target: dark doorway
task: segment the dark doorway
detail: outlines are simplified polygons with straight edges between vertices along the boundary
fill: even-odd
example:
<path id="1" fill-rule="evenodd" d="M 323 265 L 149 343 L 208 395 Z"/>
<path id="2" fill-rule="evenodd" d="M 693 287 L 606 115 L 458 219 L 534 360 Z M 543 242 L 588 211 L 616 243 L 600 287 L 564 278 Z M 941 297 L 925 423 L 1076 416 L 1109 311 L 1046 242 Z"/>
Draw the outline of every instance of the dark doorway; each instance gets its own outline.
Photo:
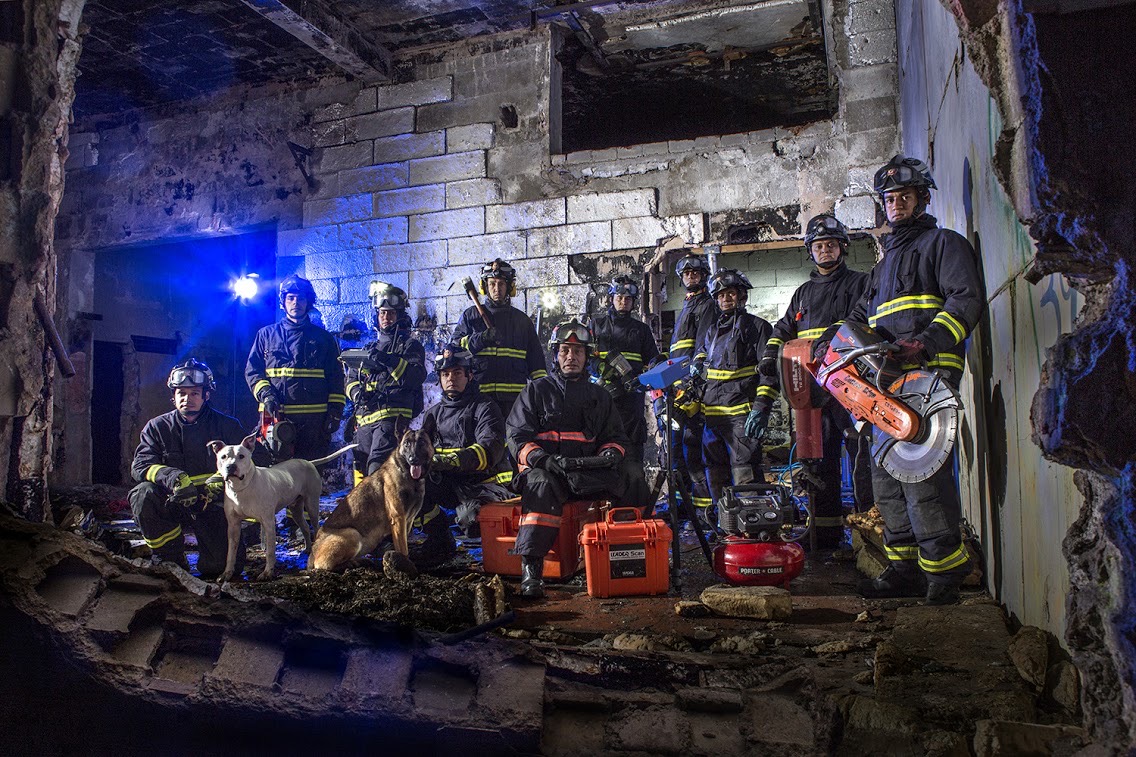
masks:
<path id="1" fill-rule="evenodd" d="M 103 440 L 118 440 L 121 436 L 121 418 L 124 387 L 124 367 L 123 344 L 95 340 L 93 362 L 93 386 L 98 388 L 92 395 L 91 420 L 92 438 L 96 443 L 92 445 L 92 482 L 111 485 L 121 485 L 122 472 L 121 443 L 99 443 Z"/>

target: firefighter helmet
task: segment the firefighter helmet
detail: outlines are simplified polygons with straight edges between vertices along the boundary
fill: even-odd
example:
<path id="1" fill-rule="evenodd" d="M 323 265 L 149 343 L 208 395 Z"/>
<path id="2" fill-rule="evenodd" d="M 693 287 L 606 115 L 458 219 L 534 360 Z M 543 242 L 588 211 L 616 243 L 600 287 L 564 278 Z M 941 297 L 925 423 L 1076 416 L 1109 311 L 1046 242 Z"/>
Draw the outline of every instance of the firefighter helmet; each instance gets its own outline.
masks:
<path id="1" fill-rule="evenodd" d="M 811 246 L 814 241 L 826 239 L 836 239 L 845 250 L 850 242 L 847 228 L 835 217 L 829 214 L 820 214 L 810 219 L 807 225 L 804 239 L 806 250 L 811 251 Z"/>
<path id="2" fill-rule="evenodd" d="M 488 296 L 488 291 L 487 280 L 490 278 L 502 278 L 508 283 L 508 297 L 516 296 L 516 271 L 514 267 L 502 259 L 497 258 L 483 266 L 481 270 L 481 277 L 480 281 L 482 294 Z"/>
<path id="3" fill-rule="evenodd" d="M 369 296 L 375 310 L 386 308 L 395 310 L 404 313 L 408 306 L 408 298 L 406 293 L 403 289 L 388 283 L 380 281 L 371 281 L 369 289 Z"/>
<path id="4" fill-rule="evenodd" d="M 633 297 L 638 297 L 640 292 L 640 288 L 637 282 L 629 275 L 621 275 L 612 279 L 608 291 L 609 295 L 625 295 Z"/>
<path id="5" fill-rule="evenodd" d="M 436 373 L 441 373 L 441 371 L 456 368 L 465 368 L 468 372 L 472 372 L 472 363 L 473 357 L 471 353 L 457 345 L 453 344 L 449 344 L 440 352 L 435 357 L 434 365 Z"/>
<path id="6" fill-rule="evenodd" d="M 592 332 L 588 326 L 574 317 L 560 324 L 553 330 L 549 343 L 550 350 L 554 353 L 558 351 L 561 344 L 580 344 L 584 346 L 587 354 L 591 354 L 593 347 Z"/>
<path id="7" fill-rule="evenodd" d="M 721 269 L 712 276 L 709 282 L 709 287 L 711 296 L 717 297 L 718 294 L 725 289 L 733 287 L 744 293 L 753 288 L 752 285 L 744 274 L 735 269 Z"/>
<path id="8" fill-rule="evenodd" d="M 216 387 L 213 373 L 206 363 L 189 357 L 172 369 L 167 380 L 167 387 L 172 390 L 179 388 L 200 387 L 205 391 L 214 392 Z"/>
<path id="9" fill-rule="evenodd" d="M 695 270 L 701 272 L 705 276 L 709 276 L 711 271 L 708 260 L 705 256 L 689 253 L 678 260 L 675 270 L 677 276 L 681 277 L 684 272 L 688 270 Z"/>
<path id="10" fill-rule="evenodd" d="M 309 311 L 316 303 L 316 297 L 314 289 L 310 281 L 295 274 L 291 274 L 282 280 L 278 286 L 280 307 L 284 309 L 285 298 L 287 294 L 292 293 L 302 296 L 307 301 Z"/>
<path id="11" fill-rule="evenodd" d="M 879 194 L 908 187 L 925 190 L 937 189 L 929 168 L 923 161 L 897 154 L 884 166 L 877 171 L 874 177 L 874 189 Z"/>

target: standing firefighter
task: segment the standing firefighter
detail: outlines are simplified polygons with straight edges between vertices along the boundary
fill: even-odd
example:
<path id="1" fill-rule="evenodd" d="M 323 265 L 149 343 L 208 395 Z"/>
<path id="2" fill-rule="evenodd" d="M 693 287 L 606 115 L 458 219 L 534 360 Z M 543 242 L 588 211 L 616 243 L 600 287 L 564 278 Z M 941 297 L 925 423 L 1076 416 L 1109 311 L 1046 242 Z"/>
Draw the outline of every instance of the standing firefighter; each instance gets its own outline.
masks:
<path id="1" fill-rule="evenodd" d="M 487 324 L 473 305 L 463 312 L 453 332 L 452 340 L 473 354 L 473 374 L 483 393 L 498 403 L 503 417 L 507 417 L 517 397 L 528 381 L 543 377 L 547 374 L 543 351 L 532 322 L 522 311 L 511 305 L 511 297 L 516 294 L 516 271 L 510 264 L 500 259 L 496 259 L 482 267 L 480 284 L 491 323 Z"/>
<path id="2" fill-rule="evenodd" d="M 245 373 L 246 381 L 262 410 L 278 421 L 286 418 L 295 429 L 294 444 L 284 443 L 272 450 L 274 458 L 279 461 L 293 456 L 311 460 L 325 455 L 331 435 L 339 426 L 345 402 L 342 370 L 337 360 L 339 349 L 335 338 L 324 329 L 311 321 L 309 315 L 315 303 L 315 292 L 309 280 L 291 274 L 279 284 L 279 302 L 286 315 L 282 320 L 258 330 L 247 361 Z"/>
<path id="3" fill-rule="evenodd" d="M 776 396 L 770 381 L 760 382 L 756 368 L 771 333 L 768 322 L 745 311 L 745 305 L 752 285 L 742 273 L 733 269 L 721 269 L 710 278 L 710 292 L 717 302 L 722 314 L 707 333 L 691 366 L 692 375 L 701 376 L 706 382 L 703 403 L 705 427 L 703 436 L 706 480 L 715 504 L 720 501 L 725 487 L 760 481 L 761 448 L 760 441 L 746 434 L 745 428 L 756 399 Z"/>
<path id="4" fill-rule="evenodd" d="M 223 508 L 224 484 L 220 478 L 206 482 L 217 472 L 216 459 L 208 447 L 209 441 L 220 440 L 228 444 L 239 444 L 246 435 L 238 421 L 213 409 L 208 400 L 216 388 L 212 371 L 202 362 L 189 358 L 172 369 L 167 380 L 175 409 L 149 420 L 145 425 L 131 467 L 132 478 L 139 483 L 128 494 L 135 520 L 142 532 L 145 541 L 157 559 L 172 562 L 188 570 L 184 549 L 183 526 L 193 530 L 198 544 L 199 556 L 197 567 L 203 579 L 212 579 L 224 572 L 227 553 L 227 523 Z"/>
<path id="5" fill-rule="evenodd" d="M 806 227 L 805 247 L 816 267 L 809 279 L 794 292 L 784 316 L 775 325 L 758 367 L 760 375 L 778 387 L 779 348 L 786 342 L 795 339 L 817 339 L 832 325 L 841 323 L 866 290 L 869 274 L 848 269 L 846 262 L 849 240 L 847 228 L 834 216 L 823 214 L 811 218 Z M 818 489 L 813 499 L 815 529 L 819 548 L 835 548 L 839 546 L 843 537 L 840 464 L 845 430 L 853 425 L 849 415 L 836 401 L 828 401 L 822 412 L 823 457 L 818 472 L 823 487 Z M 870 503 L 870 472 L 866 455 L 859 454 L 867 448 L 856 439 L 849 439 L 849 451 L 856 473 L 862 472 L 864 479 L 857 481 L 856 493 Z M 754 400 L 754 410 L 747 423 L 747 433 L 759 440 L 763 437 L 775 396 L 761 395 Z"/>
<path id="6" fill-rule="evenodd" d="M 694 358 L 698 346 L 718 319 L 721 312 L 706 286 L 710 276 L 710 268 L 705 256 L 688 254 L 676 263 L 676 273 L 687 292 L 682 308 L 676 319 L 668 357 L 672 359 Z M 667 428 L 672 449 L 678 454 L 672 454 L 672 463 L 684 483 L 682 495 L 690 496 L 695 507 L 703 509 L 713 505 L 704 472 L 703 442 L 704 420 L 699 403 L 687 401 L 682 404 L 690 410 L 685 413 L 676 406 L 674 420 L 680 429 Z M 658 397 L 654 402 L 656 418 L 663 419 L 666 398 Z"/>
<path id="7" fill-rule="evenodd" d="M 985 295 L 977 269 L 974 250 L 965 238 L 953 231 L 938 228 L 936 219 L 925 211 L 936 186 L 928 167 L 920 160 L 897 155 L 876 173 L 873 187 L 880 194 L 892 232 L 883 237 L 884 256 L 872 272 L 867 291 L 848 316 L 847 321 L 869 325 L 900 348 L 895 355 L 905 371 L 924 365 L 940 372 L 951 385 L 957 388 L 964 364 L 965 340 L 980 318 L 985 308 Z M 952 460 L 948 460 L 931 478 L 917 483 L 902 483 L 873 461 L 872 474 L 874 496 L 885 522 L 884 542 L 890 566 L 878 579 L 862 581 L 858 589 L 865 598 L 925 596 L 927 604 L 938 605 L 956 602 L 960 583 L 969 572 L 967 551 L 960 534 L 961 506 Z M 813 354 L 825 349 L 834 329 L 830 329 Z"/>
<path id="8" fill-rule="evenodd" d="M 402 434 L 423 408 L 422 387 L 426 376 L 424 347 L 411 335 L 411 322 L 408 312 L 408 297 L 402 289 L 385 282 L 371 282 L 370 295 L 375 310 L 376 340 L 367 344 L 368 358 L 362 365 L 352 365 L 347 368 L 347 394 L 355 408 L 356 430 L 354 440 L 358 446 L 354 454 L 355 482 L 376 471 L 396 447 Z"/>
<path id="9" fill-rule="evenodd" d="M 522 516 L 513 552 L 522 557 L 521 595 L 528 597 L 543 597 L 543 561 L 558 536 L 563 504 L 571 498 L 609 498 L 618 504 L 650 510 L 649 493 L 638 464 L 624 460 L 628 442 L 609 393 L 587 379 L 586 364 L 594 343 L 591 332 L 575 318 L 556 327 L 549 343 L 557 362 L 553 374 L 532 382 L 523 389 L 507 421 L 508 446 L 522 470 L 513 488 L 521 494 Z M 572 459 L 597 456 L 607 458 L 608 467 L 572 470 Z"/>
<path id="10" fill-rule="evenodd" d="M 619 276 L 612 280 L 609 290 L 611 301 L 606 313 L 596 318 L 591 326 L 596 344 L 596 363 L 601 385 L 611 394 L 630 442 L 627 452 L 628 458 L 641 462 L 647 436 L 645 416 L 645 389 L 637 380 L 645 366 L 658 356 L 658 349 L 649 327 L 632 315 L 640 288 L 630 276 Z"/>

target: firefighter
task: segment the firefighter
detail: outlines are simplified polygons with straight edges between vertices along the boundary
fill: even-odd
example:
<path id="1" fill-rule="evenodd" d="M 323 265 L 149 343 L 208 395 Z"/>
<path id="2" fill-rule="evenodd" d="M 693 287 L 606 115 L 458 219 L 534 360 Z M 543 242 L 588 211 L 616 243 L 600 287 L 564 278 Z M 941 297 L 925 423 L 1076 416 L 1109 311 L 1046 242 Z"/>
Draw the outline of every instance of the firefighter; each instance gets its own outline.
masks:
<path id="1" fill-rule="evenodd" d="M 628 441 L 610 395 L 588 379 L 586 365 L 594 344 L 589 328 L 575 319 L 557 325 L 549 342 L 555 358 L 555 372 L 524 387 L 506 423 L 508 447 L 518 461 L 521 471 L 512 488 L 521 494 L 522 515 L 513 553 L 522 556 L 521 596 L 538 598 L 543 596 L 543 561 L 558 536 L 563 504 L 571 498 L 610 499 L 621 505 L 639 507 L 647 515 L 651 510 L 650 496 L 639 465 L 625 459 Z M 607 457 L 608 467 L 568 471 L 570 458 Z"/>
<path id="2" fill-rule="evenodd" d="M 761 380 L 757 373 L 757 366 L 771 333 L 769 322 L 747 312 L 745 308 L 751 284 L 741 272 L 733 269 L 721 269 L 709 279 L 710 293 L 716 300 L 721 313 L 717 321 L 707 332 L 691 366 L 691 375 L 703 378 L 706 384 L 702 402 L 705 421 L 703 444 L 706 482 L 714 502 L 719 502 L 727 485 L 740 485 L 761 480 L 760 466 L 762 453 L 760 441 L 745 434 L 746 421 L 756 399 L 774 397 L 776 391 L 768 379 Z M 713 511 L 703 510 L 710 523 L 714 525 Z"/>
<path id="3" fill-rule="evenodd" d="M 709 294 L 707 283 L 710 277 L 710 268 L 705 256 L 688 253 L 677 262 L 675 270 L 687 292 L 683 305 L 675 321 L 668 357 L 674 360 L 694 357 L 697 345 L 701 343 L 712 325 L 717 322 L 720 312 L 714 298 Z M 670 427 L 671 449 L 679 454 L 672 456 L 672 464 L 683 483 L 681 494 L 690 497 L 695 508 L 690 512 L 702 512 L 712 504 L 704 473 L 703 443 L 704 420 L 699 403 L 688 402 L 682 403 L 688 412 L 676 407 L 674 422 L 679 428 Z M 661 432 L 666 424 L 664 420 L 665 397 L 656 397 L 654 401 L 654 410 Z"/>
<path id="4" fill-rule="evenodd" d="M 247 362 L 245 374 L 248 387 L 260 404 L 260 409 L 278 422 L 287 419 L 296 435 L 291 443 L 284 434 L 278 434 L 271 453 L 277 461 L 295 457 L 314 459 L 326 454 L 331 436 L 339 426 L 345 403 L 342 369 L 337 361 L 339 347 L 334 337 L 311 320 L 310 315 L 317 298 L 309 280 L 291 274 L 279 283 L 279 302 L 286 315 L 280 321 L 257 331 Z"/>
<path id="5" fill-rule="evenodd" d="M 497 402 L 503 417 L 507 418 L 514 402 L 527 381 L 547 376 L 544 354 L 532 322 L 521 310 L 511 305 L 511 299 L 516 293 L 516 270 L 500 258 L 483 265 L 480 282 L 485 306 L 492 323 L 486 324 L 475 306 L 466 308 L 453 331 L 452 340 L 473 354 L 473 377 L 479 383 L 482 393 Z"/>
<path id="6" fill-rule="evenodd" d="M 830 325 L 841 323 L 866 290 L 869 274 L 849 269 L 846 264 L 849 241 L 847 228 L 833 215 L 821 214 L 809 219 L 804 239 L 806 251 L 816 266 L 810 278 L 794 292 L 784 315 L 775 325 L 758 367 L 759 374 L 775 388 L 779 387 L 778 376 L 779 349 L 785 342 L 795 339 L 814 339 L 822 335 Z M 823 458 L 817 472 L 823 487 L 818 488 L 813 498 L 814 524 L 818 547 L 828 549 L 838 548 L 843 539 L 840 463 L 845 430 L 853 426 L 849 414 L 836 401 L 828 401 L 822 411 Z M 870 508 L 871 488 L 867 443 L 861 444 L 859 435 L 848 438 L 849 453 L 858 477 L 856 492 L 864 501 L 864 509 Z M 760 440 L 764 435 L 775 396 L 762 395 L 756 398 L 746 424 L 747 435 Z"/>
<path id="7" fill-rule="evenodd" d="M 205 363 L 189 358 L 172 368 L 166 384 L 172 392 L 173 410 L 153 418 L 144 425 L 131 467 L 132 478 L 139 483 L 131 490 L 128 497 L 135 520 L 156 560 L 172 562 L 189 571 L 189 566 L 185 556 L 183 528 L 189 527 L 196 536 L 199 555 L 197 569 L 203 579 L 212 579 L 224 572 L 227 554 L 227 523 L 223 508 L 224 484 L 222 479 L 214 476 L 217 470 L 215 457 L 208 447 L 209 441 L 220 440 L 228 444 L 240 444 L 246 434 L 237 420 L 214 409 L 209 401 L 216 388 L 213 373 Z"/>
<path id="8" fill-rule="evenodd" d="M 635 379 L 644 371 L 644 366 L 655 360 L 660 354 L 649 326 L 632 316 L 639 294 L 639 287 L 631 277 L 624 275 L 613 279 L 609 287 L 610 303 L 606 313 L 597 317 L 590 327 L 596 341 L 595 364 L 600 383 L 612 396 L 630 442 L 627 452 L 627 458 L 642 462 L 644 445 L 647 437 L 645 415 L 645 388 Z M 620 371 L 620 365 L 630 368 L 626 373 Z M 627 363 L 619 362 L 620 355 Z"/>
<path id="9" fill-rule="evenodd" d="M 354 478 L 356 484 L 379 468 L 393 450 L 410 423 L 423 409 L 422 387 L 426 377 L 424 347 L 412 336 L 406 291 L 384 282 L 375 281 L 370 284 L 370 296 L 375 312 L 376 339 L 368 344 L 369 358 L 364 365 L 347 367 L 347 394 L 355 408 L 355 425 Z"/>
<path id="10" fill-rule="evenodd" d="M 507 487 L 513 476 L 504 448 L 505 424 L 497 403 L 482 394 L 476 381 L 472 379 L 472 354 L 452 343 L 437 355 L 435 365 L 443 395 L 442 400 L 425 411 L 436 421 L 435 452 L 426 489 L 423 520 L 435 515 L 439 505 L 455 511 L 455 520 L 468 538 L 480 536 L 478 514 L 483 503 L 505 500 L 512 496 Z"/>
<path id="11" fill-rule="evenodd" d="M 904 371 L 924 365 L 940 372 L 951 385 L 957 387 L 964 367 L 965 339 L 981 318 L 986 300 L 973 249 L 963 235 L 937 226 L 937 220 L 927 212 L 932 190 L 937 188 L 927 164 L 917 159 L 896 155 L 874 175 L 874 189 L 880 195 L 891 231 L 882 237 L 884 256 L 872 271 L 866 293 L 850 312 L 846 320 L 869 325 L 900 349 L 895 355 Z M 948 460 L 933 477 L 918 483 L 902 483 L 872 461 L 873 495 L 885 522 L 884 542 L 889 566 L 877 579 L 860 581 L 859 592 L 869 598 L 923 596 L 929 605 L 951 604 L 958 599 L 958 586 L 969 571 L 967 549 L 961 538 L 961 504 L 952 460 Z M 824 351 L 835 327 L 823 336 L 814 353 Z"/>

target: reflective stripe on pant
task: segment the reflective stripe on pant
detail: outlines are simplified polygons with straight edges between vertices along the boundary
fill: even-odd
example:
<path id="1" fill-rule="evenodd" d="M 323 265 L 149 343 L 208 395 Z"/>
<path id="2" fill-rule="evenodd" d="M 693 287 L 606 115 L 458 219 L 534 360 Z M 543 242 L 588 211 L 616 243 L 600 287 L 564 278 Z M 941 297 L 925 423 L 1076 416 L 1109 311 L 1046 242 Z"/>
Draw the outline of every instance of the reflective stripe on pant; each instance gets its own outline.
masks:
<path id="1" fill-rule="evenodd" d="M 399 437 L 396 428 L 397 418 L 385 418 L 374 423 L 359 426 L 355 433 L 354 442 L 359 445 L 353 452 L 354 467 L 357 472 L 368 475 L 378 470 L 386 459 L 397 447 Z"/>
<path id="2" fill-rule="evenodd" d="M 168 502 L 169 491 L 152 483 L 144 482 L 133 487 L 128 496 L 135 520 L 155 555 L 166 560 L 176 561 L 184 555 L 184 529 L 192 530 L 196 537 L 199 556 L 197 568 L 202 577 L 214 577 L 224 571 L 227 554 L 227 523 L 223 508 L 219 506 L 211 506 L 191 516 L 190 510 L 181 505 Z"/>
<path id="3" fill-rule="evenodd" d="M 689 484 L 692 503 L 695 507 L 709 507 L 712 503 L 709 489 L 706 482 L 703 452 L 703 443 L 704 425 L 702 416 L 690 417 L 676 410 L 675 414 L 680 426 L 680 430 L 672 433 L 672 452 L 673 462 L 680 474 Z"/>
<path id="4" fill-rule="evenodd" d="M 902 483 L 873 462 L 872 467 L 873 488 L 876 501 L 885 522 L 884 539 L 887 556 L 892 565 L 905 572 L 922 569 L 930 582 L 958 585 L 969 572 L 967 552 L 960 533 L 961 505 L 953 471 L 953 455 L 940 470 L 928 480 L 916 483 Z"/>
<path id="5" fill-rule="evenodd" d="M 522 556 L 542 558 L 548 553 L 558 537 L 563 504 L 572 498 L 591 499 L 609 498 L 619 504 L 623 493 L 621 483 L 621 472 L 614 470 L 592 470 L 574 471 L 566 475 L 558 472 L 554 473 L 539 469 L 529 469 L 519 477 L 522 509 L 522 515 L 513 553 Z"/>
<path id="6" fill-rule="evenodd" d="M 703 453 L 705 461 L 706 481 L 714 503 L 720 500 L 726 486 L 747 484 L 759 479 L 762 450 L 760 441 L 747 437 L 744 432 L 745 414 L 737 416 L 729 416 L 706 422 L 703 435 Z"/>

